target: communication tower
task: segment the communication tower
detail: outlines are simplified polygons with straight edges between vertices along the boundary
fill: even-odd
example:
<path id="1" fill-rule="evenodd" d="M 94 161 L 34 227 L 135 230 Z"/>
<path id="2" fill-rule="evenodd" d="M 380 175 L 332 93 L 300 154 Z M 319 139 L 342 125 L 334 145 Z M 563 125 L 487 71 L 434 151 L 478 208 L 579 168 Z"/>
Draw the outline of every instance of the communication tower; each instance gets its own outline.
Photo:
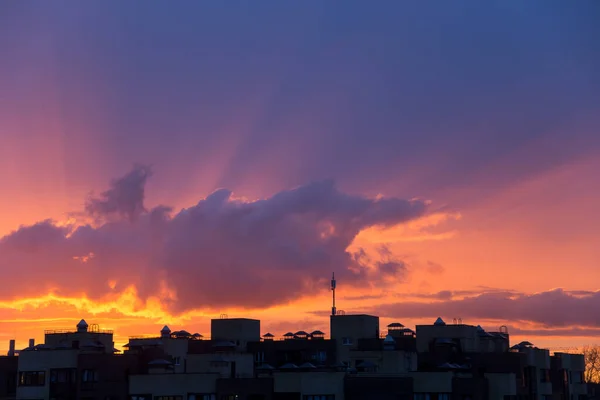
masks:
<path id="1" fill-rule="evenodd" d="M 336 314 L 335 296 L 336 282 L 335 278 L 335 274 L 333 272 L 331 281 L 332 299 L 332 313 L 331 315 L 335 316 Z"/>

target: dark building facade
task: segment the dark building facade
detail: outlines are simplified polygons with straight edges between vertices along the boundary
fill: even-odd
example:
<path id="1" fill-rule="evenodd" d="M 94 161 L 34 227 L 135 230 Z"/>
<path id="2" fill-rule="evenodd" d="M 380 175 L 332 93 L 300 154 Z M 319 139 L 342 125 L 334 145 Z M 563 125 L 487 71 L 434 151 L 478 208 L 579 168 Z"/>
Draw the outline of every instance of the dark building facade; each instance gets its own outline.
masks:
<path id="1" fill-rule="evenodd" d="M 413 400 L 413 379 L 409 377 L 391 377 L 363 376 L 349 375 L 344 380 L 345 400 L 369 400 L 373 399 L 388 400 Z"/>
<path id="2" fill-rule="evenodd" d="M 89 400 L 119 400 L 127 398 L 129 393 L 128 388 L 129 375 L 146 372 L 148 368 L 144 364 L 144 354 L 134 355 L 84 354 L 80 354 L 78 358 L 78 366 L 77 370 L 78 382 L 77 398 Z"/>
<path id="3" fill-rule="evenodd" d="M 18 356 L 0 356 L 0 399 L 14 399 L 16 395 L 17 381 L 18 360 Z"/>
<path id="4" fill-rule="evenodd" d="M 364 315 L 352 316 L 343 315 L 334 318 L 336 338 L 326 340 L 320 331 L 283 334 L 287 340 L 277 340 L 269 333 L 257 338 L 261 321 L 247 319 L 215 320 L 217 339 L 207 339 L 181 331 L 172 332 L 165 326 L 158 337 L 131 338 L 124 354 L 115 354 L 110 335 L 103 341 L 96 340 L 99 335 L 82 321 L 74 333 L 50 333 L 47 337 L 50 344 L 31 345 L 16 356 L 0 357 L 0 399 L 92 400 L 345 400 L 585 400 L 588 388 L 583 381 L 584 362 L 582 355 L 558 353 L 552 354 L 525 341 L 509 348 L 507 332 L 486 332 L 479 327 L 458 323 L 447 325 L 439 319 L 432 325 L 419 325 L 414 333 L 398 323 L 390 324 L 386 335 L 377 337 L 379 322 L 377 317 Z"/>
<path id="5" fill-rule="evenodd" d="M 297 365 L 301 365 L 307 363 L 317 366 L 323 366 L 334 365 L 336 362 L 336 341 L 321 339 L 317 340 L 299 339 L 291 339 L 287 340 L 266 340 L 258 342 L 250 342 L 247 344 L 248 352 L 253 354 L 257 365 L 265 364 L 277 367 L 290 363 Z"/>

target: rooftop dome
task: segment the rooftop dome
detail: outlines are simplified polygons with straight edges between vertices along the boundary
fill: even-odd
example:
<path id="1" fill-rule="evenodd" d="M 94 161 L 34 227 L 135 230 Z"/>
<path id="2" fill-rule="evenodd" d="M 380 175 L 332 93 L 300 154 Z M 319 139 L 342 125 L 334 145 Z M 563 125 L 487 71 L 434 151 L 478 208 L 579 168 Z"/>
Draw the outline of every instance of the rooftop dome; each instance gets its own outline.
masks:
<path id="1" fill-rule="evenodd" d="M 398 322 L 393 322 L 395 323 L 391 323 L 386 327 L 391 328 L 404 328 L 404 325 Z"/>
<path id="2" fill-rule="evenodd" d="M 438 317 L 434 323 L 434 325 L 439 326 L 445 326 L 446 324 L 441 317 Z"/>
<path id="3" fill-rule="evenodd" d="M 391 335 L 387 335 L 384 340 L 384 344 L 395 344 L 395 340 L 394 339 Z"/>
<path id="4" fill-rule="evenodd" d="M 83 319 L 77 324 L 77 326 L 76 327 L 78 332 L 87 332 L 88 326 L 87 322 Z"/>
<path id="5" fill-rule="evenodd" d="M 166 325 L 165 325 L 160 332 L 163 333 L 171 333 L 171 332 L 170 328 Z"/>

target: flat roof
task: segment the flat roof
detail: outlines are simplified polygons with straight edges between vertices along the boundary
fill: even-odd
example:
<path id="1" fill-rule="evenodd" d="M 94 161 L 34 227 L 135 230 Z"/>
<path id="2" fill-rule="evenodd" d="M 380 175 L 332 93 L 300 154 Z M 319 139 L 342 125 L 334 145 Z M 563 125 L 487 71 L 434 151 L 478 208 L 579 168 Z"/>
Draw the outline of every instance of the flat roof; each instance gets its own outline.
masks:
<path id="1" fill-rule="evenodd" d="M 339 318 L 346 317 L 364 317 L 375 318 L 379 318 L 379 316 L 372 315 L 366 314 L 337 314 L 335 315 L 331 315 L 331 317 Z"/>
<path id="2" fill-rule="evenodd" d="M 211 319 L 211 321 L 251 321 L 260 322 L 260 320 L 259 319 L 243 318 L 214 318 L 216 319 Z"/>

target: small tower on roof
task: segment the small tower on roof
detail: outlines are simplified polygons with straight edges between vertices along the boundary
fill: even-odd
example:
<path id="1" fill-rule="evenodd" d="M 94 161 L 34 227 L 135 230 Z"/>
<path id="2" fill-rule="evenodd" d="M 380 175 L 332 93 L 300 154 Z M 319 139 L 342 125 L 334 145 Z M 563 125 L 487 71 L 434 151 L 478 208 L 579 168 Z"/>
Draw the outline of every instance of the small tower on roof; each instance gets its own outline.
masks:
<path id="1" fill-rule="evenodd" d="M 87 323 L 83 318 L 76 326 L 78 334 L 79 333 L 83 333 L 87 332 L 88 328 L 88 324 Z"/>
<path id="2" fill-rule="evenodd" d="M 161 338 L 166 338 L 170 337 L 171 332 L 170 328 L 166 325 L 165 325 L 160 332 L 161 336 Z"/>

